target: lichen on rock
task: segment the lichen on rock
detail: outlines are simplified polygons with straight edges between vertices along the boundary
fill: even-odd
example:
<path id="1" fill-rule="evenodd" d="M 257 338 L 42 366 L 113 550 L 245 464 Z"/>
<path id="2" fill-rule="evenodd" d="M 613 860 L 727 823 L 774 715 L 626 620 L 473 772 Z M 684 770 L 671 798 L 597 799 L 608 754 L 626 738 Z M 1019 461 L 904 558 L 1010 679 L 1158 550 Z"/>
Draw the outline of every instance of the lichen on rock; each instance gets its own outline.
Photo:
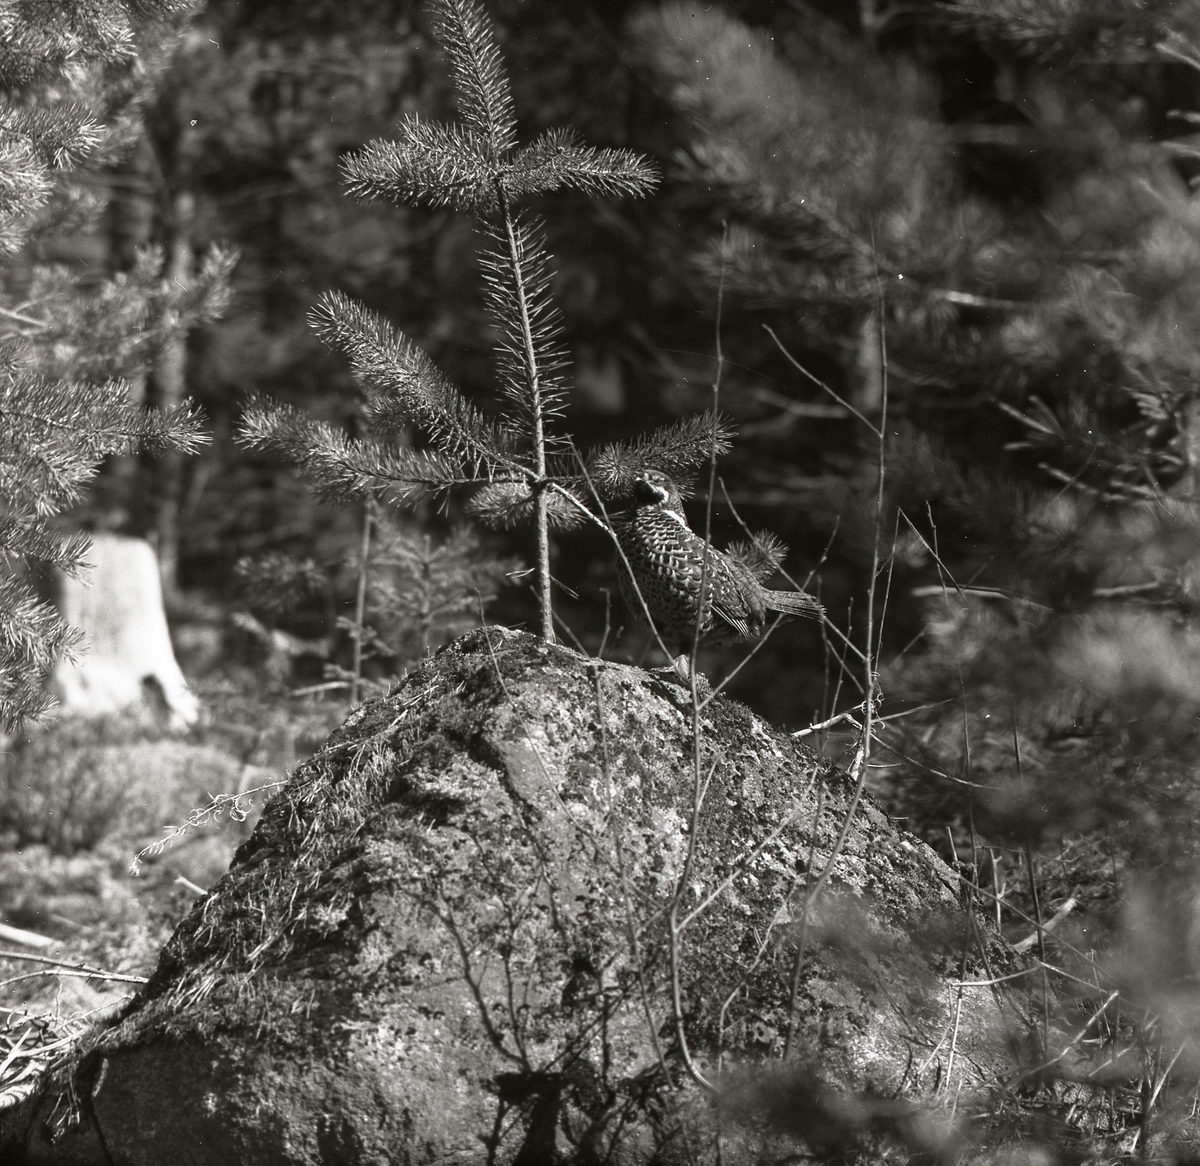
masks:
<path id="1" fill-rule="evenodd" d="M 73 1080 L 85 1125 L 113 1163 L 276 1163 L 714 1161 L 719 1131 L 724 1162 L 755 1161 L 767 1146 L 806 1136 L 771 1117 L 779 1098 L 830 1090 L 919 1102 L 940 1087 L 967 1091 L 1006 1075 L 1023 1002 L 1000 991 L 955 989 L 952 982 L 985 960 L 993 977 L 1016 968 L 1011 951 L 979 921 L 967 946 L 956 876 L 924 845 L 899 831 L 864 799 L 822 895 L 805 913 L 808 880 L 827 865 L 854 791 L 845 775 L 720 695 L 701 707 L 697 766 L 691 696 L 678 685 L 503 629 L 486 627 L 445 647 L 387 696 L 361 706 L 269 804 L 227 873 L 176 930 L 150 983 L 120 1021 L 98 1031 Z"/>

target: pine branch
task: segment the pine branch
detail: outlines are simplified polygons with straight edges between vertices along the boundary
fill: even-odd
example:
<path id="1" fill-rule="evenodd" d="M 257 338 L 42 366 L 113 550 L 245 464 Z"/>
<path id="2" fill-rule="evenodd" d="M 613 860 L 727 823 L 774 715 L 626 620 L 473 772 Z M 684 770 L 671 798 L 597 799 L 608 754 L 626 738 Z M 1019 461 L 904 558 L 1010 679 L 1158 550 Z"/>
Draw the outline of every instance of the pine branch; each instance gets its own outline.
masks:
<path id="1" fill-rule="evenodd" d="M 473 129 L 423 122 L 415 115 L 407 115 L 400 121 L 395 138 L 374 140 L 342 163 L 342 172 L 350 193 L 357 198 L 379 198 L 403 205 L 445 207 L 468 212 L 493 207 L 495 196 L 493 185 L 495 167 L 485 154 L 486 144 Z"/>
<path id="2" fill-rule="evenodd" d="M 0 136 L 0 217 L 11 219 L 31 215 L 47 204 L 54 189 L 54 180 L 47 168 L 40 162 L 32 145 L 26 141 Z M 24 235 L 15 224 L 3 223 L 6 228 L 3 238 L 3 251 L 10 254 L 16 251 L 24 240 Z"/>
<path id="3" fill-rule="evenodd" d="M 933 5 L 929 15 L 941 19 L 952 32 L 988 42 L 1001 44 L 1020 54 L 1048 62 L 1089 67 L 1101 62 L 1131 64 L 1159 60 L 1161 47 L 1196 31 L 1194 15 L 1184 6 L 1164 0 L 968 0 Z"/>
<path id="4" fill-rule="evenodd" d="M 513 441 L 503 427 L 488 419 L 470 403 L 417 345 L 400 333 L 384 318 L 340 292 L 325 293 L 309 318 L 320 335 L 346 353 L 359 382 L 367 392 L 366 421 L 374 433 L 394 434 L 410 424 L 425 434 L 448 456 L 465 455 L 481 464 L 489 475 L 501 467 L 513 468 Z"/>
<path id="5" fill-rule="evenodd" d="M 726 547 L 725 554 L 730 557 L 741 562 L 750 569 L 759 581 L 764 583 L 783 568 L 789 552 L 787 545 L 771 531 L 753 532 L 749 540 L 739 540 Z"/>
<path id="6" fill-rule="evenodd" d="M 46 377 L 73 380 L 91 380 L 137 375 L 150 367 L 168 340 L 219 317 L 227 307 L 231 293 L 230 276 L 239 256 L 234 250 L 214 246 L 206 253 L 195 275 L 184 288 L 162 276 L 165 258 L 161 248 L 141 249 L 130 272 L 122 272 L 83 293 L 77 275 L 62 267 L 36 271 L 27 296 L 36 301 L 47 322 L 37 328 L 18 320 L 40 371 Z"/>
<path id="7" fill-rule="evenodd" d="M 1058 481 L 1086 492 L 1097 492 L 1108 500 L 1149 500 L 1160 494 L 1159 478 L 1174 476 L 1165 463 L 1170 456 L 1169 450 L 1148 448 L 1141 434 L 1136 431 L 1111 437 L 1099 429 L 1092 410 L 1082 400 L 1066 401 L 1066 418 L 1060 417 L 1037 397 L 1030 397 L 1024 412 L 1004 402 L 997 402 L 999 408 L 1023 426 L 1026 433 L 1022 439 L 1006 443 L 1005 449 L 1013 452 L 1028 451 L 1048 459 L 1038 463 L 1040 468 Z"/>
<path id="8" fill-rule="evenodd" d="M 455 485 L 472 484 L 478 480 L 464 469 L 461 460 L 436 451 L 418 451 L 370 439 L 355 439 L 291 406 L 252 399 L 244 411 L 236 440 L 245 448 L 270 453 L 292 464 L 321 495 L 332 500 L 345 501 L 371 496 L 384 497 L 399 503 L 410 505 Z"/>
<path id="9" fill-rule="evenodd" d="M 565 387 L 559 374 L 568 362 L 566 348 L 559 343 L 563 325 L 552 296 L 553 273 L 544 243 L 544 225 L 537 218 L 511 220 L 511 237 L 516 253 L 514 260 L 508 232 L 501 224 L 488 223 L 484 230 L 492 245 L 480 255 L 486 307 L 497 328 L 496 358 L 501 387 L 526 422 L 525 431 L 532 434 L 534 423 L 530 385 L 536 381 L 538 388 L 538 403 L 543 420 L 561 416 L 565 408 Z M 530 331 L 527 338 L 525 329 L 526 320 Z"/>
<path id="10" fill-rule="evenodd" d="M 62 170 L 76 165 L 103 140 L 103 127 L 81 103 L 67 100 L 48 107 L 32 107 L 0 102 L 0 137 L 25 141 L 44 166 Z"/>
<path id="11" fill-rule="evenodd" d="M 0 388 L 0 490 L 10 506 L 20 512 L 46 517 L 78 501 L 84 485 L 90 480 L 104 457 L 137 448 L 193 453 L 208 441 L 193 406 L 187 403 L 168 413 L 144 410 L 131 398 L 128 385 L 120 380 L 100 385 L 47 381 L 39 377 L 15 376 Z"/>
<path id="12" fill-rule="evenodd" d="M 299 560 L 279 552 L 272 552 L 258 557 L 244 556 L 234 565 L 234 573 L 252 604 L 261 611 L 274 615 L 295 606 L 298 601 L 319 591 L 328 581 L 325 572 L 310 558 Z"/>
<path id="13" fill-rule="evenodd" d="M 134 30 L 126 12 L 116 5 L 85 5 L 68 1 L 60 4 L 37 4 L 38 11 L 12 21 L 0 43 L 0 83 L 6 88 L 26 86 L 38 80 L 58 74 L 71 64 L 92 61 L 112 62 L 131 59 L 135 52 Z"/>
<path id="14" fill-rule="evenodd" d="M 148 25 L 170 23 L 197 11 L 197 0 L 25 0 L 21 3 L 6 5 L 3 34 L 0 38 L 0 88 L 13 89 L 26 87 L 37 81 L 58 78 L 68 70 L 99 64 L 130 64 L 138 53 L 137 32 Z"/>
<path id="15" fill-rule="evenodd" d="M 76 576 L 87 566 L 85 559 L 91 542 L 83 532 L 65 533 L 55 529 L 39 519 L 23 517 L 7 517 L 0 520 L 0 554 L 12 559 L 32 559 Z"/>
<path id="16" fill-rule="evenodd" d="M 649 194 L 661 180 L 659 170 L 652 162 L 632 151 L 617 149 L 599 149 L 583 145 L 576 132 L 568 128 L 555 128 L 546 132 L 516 154 L 502 178 L 506 192 L 513 196 L 547 193 L 564 187 L 578 190 L 593 197 L 642 196 Z"/>
<path id="17" fill-rule="evenodd" d="M 57 531 L 49 520 L 76 502 L 106 456 L 133 450 L 193 452 L 206 440 L 190 405 L 167 412 L 145 410 L 115 373 L 136 371 L 133 360 L 118 368 L 114 357 L 136 351 L 147 333 L 163 332 L 219 310 L 232 260 L 218 256 L 204 270 L 191 303 L 174 288 L 157 289 L 162 324 L 147 328 L 148 294 L 111 280 L 85 304 L 72 280 L 27 266 L 10 269 L 10 295 L 19 286 L 27 301 L 5 312 L 0 353 L 0 553 L 11 570 L 0 577 L 0 721 L 10 727 L 49 706 L 43 683 L 55 657 L 72 643 L 72 635 L 50 606 L 39 601 L 15 574 L 22 560 L 35 560 L 70 573 L 83 568 L 87 536 Z M 146 96 L 153 66 L 136 58 L 138 38 L 156 47 L 170 39 L 173 21 L 195 6 L 177 0 L 24 0 L 0 14 L 0 233 L 0 251 L 13 254 L 36 232 L 81 216 L 90 196 L 68 191 L 55 196 L 58 174 L 127 134 L 137 102 Z"/>
<path id="18" fill-rule="evenodd" d="M 467 507 L 468 514 L 492 529 L 512 529 L 526 525 L 534 520 L 536 515 L 536 494 L 526 482 L 494 482 L 482 486 L 472 497 Z M 585 510 L 573 505 L 556 492 L 550 491 L 547 498 L 548 519 L 552 530 L 558 532 L 576 529 L 587 521 Z"/>
<path id="19" fill-rule="evenodd" d="M 68 651 L 78 640 L 78 635 L 67 626 L 52 606 L 37 599 L 27 586 L 13 576 L 0 576 L 0 723 L 7 731 L 15 728 L 22 720 L 35 718 L 43 714 L 53 701 L 45 687 L 45 680 L 56 658 Z"/>
<path id="20" fill-rule="evenodd" d="M 434 33 L 446 54 L 453 78 L 460 112 L 465 123 L 485 141 L 489 160 L 496 164 L 515 145 L 516 118 L 505 68 L 496 43 L 491 23 L 481 5 L 474 0 L 440 0 L 432 9 Z"/>
<path id="21" fill-rule="evenodd" d="M 733 429 L 726 419 L 708 411 L 672 423 L 640 436 L 631 442 L 613 443 L 588 456 L 589 475 L 603 501 L 616 500 L 628 497 L 638 476 L 648 470 L 658 470 L 668 475 L 682 487 L 709 458 L 722 456 L 732 448 Z"/>

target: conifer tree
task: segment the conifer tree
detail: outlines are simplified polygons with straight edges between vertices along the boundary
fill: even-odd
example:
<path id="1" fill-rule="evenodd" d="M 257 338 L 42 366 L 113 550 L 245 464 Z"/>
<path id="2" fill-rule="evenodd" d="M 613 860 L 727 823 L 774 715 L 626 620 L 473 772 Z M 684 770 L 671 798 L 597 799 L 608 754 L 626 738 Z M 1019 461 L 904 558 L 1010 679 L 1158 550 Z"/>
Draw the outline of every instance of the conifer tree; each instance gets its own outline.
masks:
<path id="1" fill-rule="evenodd" d="M 367 601 L 369 613 L 379 622 L 382 637 L 397 658 L 406 661 L 418 659 L 455 636 L 477 626 L 481 611 L 492 601 L 511 573 L 518 569 L 518 561 L 488 555 L 477 534 L 468 527 L 459 527 L 443 540 L 381 520 Z"/>
<path id="2" fill-rule="evenodd" d="M 586 521 L 597 500 L 620 495 L 640 467 L 655 467 L 683 479 L 711 455 L 727 448 L 728 432 L 716 416 L 686 419 L 625 446 L 614 445 L 581 457 L 558 428 L 563 403 L 565 355 L 557 342 L 560 327 L 550 294 L 552 271 L 540 219 L 518 205 L 532 196 L 569 188 L 594 196 L 643 195 L 656 184 L 656 168 L 630 151 L 588 148 L 570 130 L 553 130 L 520 147 L 509 85 L 488 18 L 476 0 L 436 0 L 432 7 L 435 35 L 444 49 L 454 82 L 463 123 L 449 127 L 406 116 L 395 139 L 372 142 L 344 165 L 352 194 L 423 206 L 446 207 L 475 214 L 484 243 L 481 263 L 486 301 L 497 332 L 497 374 L 505 410 L 492 417 L 463 395 L 419 348 L 378 315 L 338 291 L 326 294 L 313 316 L 318 332 L 347 355 L 363 393 L 364 434 L 353 438 L 294 409 L 263 401 L 253 402 L 244 415 L 241 440 L 251 448 L 274 451 L 291 460 L 312 484 L 331 497 L 374 495 L 409 505 L 457 486 L 472 490 L 468 511 L 488 527 L 507 528 L 532 520 L 537 533 L 537 572 L 542 636 L 553 639 L 549 533 Z M 411 428 L 425 444 L 413 448 L 407 440 Z"/>
<path id="3" fill-rule="evenodd" d="M 87 538 L 62 532 L 53 519 L 77 502 L 105 456 L 136 448 L 192 451 L 203 441 L 197 418 L 188 404 L 167 413 L 144 411 L 115 372 L 145 340 L 159 261 L 147 256 L 144 281 L 106 284 L 88 305 L 73 299 L 63 276 L 32 268 L 20 253 L 27 241 L 95 210 L 86 193 L 61 181 L 86 158 L 102 161 L 128 144 L 135 130 L 137 107 L 193 5 L 183 0 L 67 0 L 57 5 L 18 5 L 6 18 L 0 65 L 0 248 L 8 256 L 0 285 L 0 355 L 4 377 L 0 393 L 0 551 L 8 568 L 0 578 L 0 720 L 9 726 L 47 707 L 41 683 L 55 656 L 68 645 L 71 635 L 51 607 L 39 600 L 20 568 L 27 561 L 78 572 L 86 561 Z M 216 308 L 227 259 L 218 259 L 206 284 L 207 307 L 191 304 L 201 315 Z"/>

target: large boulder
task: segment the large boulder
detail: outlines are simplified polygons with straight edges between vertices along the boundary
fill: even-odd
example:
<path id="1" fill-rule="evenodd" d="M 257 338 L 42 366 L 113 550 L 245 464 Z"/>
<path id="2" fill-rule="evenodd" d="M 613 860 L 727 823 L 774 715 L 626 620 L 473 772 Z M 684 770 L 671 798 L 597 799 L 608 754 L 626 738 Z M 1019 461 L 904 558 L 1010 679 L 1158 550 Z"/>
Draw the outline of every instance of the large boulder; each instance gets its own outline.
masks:
<path id="1" fill-rule="evenodd" d="M 935 854 L 863 799 L 825 887 L 806 912 L 807 887 L 830 859 L 854 791 L 847 777 L 722 696 L 702 707 L 697 765 L 690 694 L 678 684 L 494 627 L 473 632 L 438 653 L 388 696 L 363 705 L 272 801 L 225 876 L 178 927 L 150 983 L 120 1020 L 96 1032 L 68 1082 L 7 1133 L 36 1161 L 192 1166 L 333 1163 L 715 1162 L 746 1163 L 873 1124 L 936 1143 L 912 1106 L 938 1095 L 962 1100 L 1012 1072 L 1027 1005 L 1011 984 L 963 990 L 962 974 L 995 980 L 1020 967 L 1011 949 L 961 906 L 959 879 Z"/>

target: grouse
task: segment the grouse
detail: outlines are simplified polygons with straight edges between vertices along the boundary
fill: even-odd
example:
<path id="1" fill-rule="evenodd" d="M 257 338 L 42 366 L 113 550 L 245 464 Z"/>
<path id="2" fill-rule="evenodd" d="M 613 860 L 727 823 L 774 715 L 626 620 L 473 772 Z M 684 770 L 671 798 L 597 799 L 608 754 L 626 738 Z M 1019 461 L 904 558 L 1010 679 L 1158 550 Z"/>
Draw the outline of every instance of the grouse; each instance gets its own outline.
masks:
<path id="1" fill-rule="evenodd" d="M 647 470 L 636 479 L 630 504 L 611 513 L 611 524 L 621 551 L 618 568 L 621 596 L 634 613 L 644 619 L 648 613 L 663 642 L 680 652 L 673 665 L 684 676 L 688 671 L 687 656 L 698 629 L 701 642 L 714 643 L 755 638 L 763 632 L 768 612 L 819 618 L 824 614 L 819 602 L 804 592 L 772 590 L 764 587 L 751 563 L 709 546 L 705 569 L 705 540 L 688 527 L 677 486 L 664 474 Z M 762 575 L 768 577 L 775 569 L 774 563 L 764 556 Z M 705 593 L 701 599 L 702 577 Z"/>

